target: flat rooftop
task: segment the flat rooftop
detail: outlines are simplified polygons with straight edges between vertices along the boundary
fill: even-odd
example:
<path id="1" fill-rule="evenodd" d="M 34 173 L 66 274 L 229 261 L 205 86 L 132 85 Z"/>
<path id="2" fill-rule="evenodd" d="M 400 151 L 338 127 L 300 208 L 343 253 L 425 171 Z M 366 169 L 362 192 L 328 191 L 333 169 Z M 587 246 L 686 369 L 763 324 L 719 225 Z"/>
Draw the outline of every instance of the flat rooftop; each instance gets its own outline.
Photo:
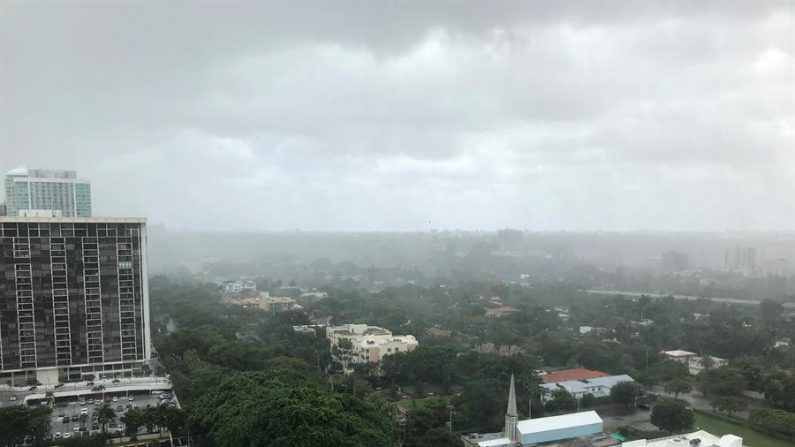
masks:
<path id="1" fill-rule="evenodd" d="M 573 369 L 569 369 L 549 372 L 547 374 L 540 376 L 543 382 L 546 383 L 574 380 L 593 379 L 593 378 L 609 376 L 609 374 L 605 372 L 580 368 Z"/>
<path id="2" fill-rule="evenodd" d="M 524 434 L 537 433 L 553 430 L 557 430 L 596 424 L 602 424 L 603 421 L 595 411 L 585 411 L 587 412 L 574 413 L 556 416 L 522 420 L 518 422 L 517 427 L 520 433 Z"/>
<path id="3" fill-rule="evenodd" d="M 42 222 L 49 223 L 146 223 L 146 218 L 138 217 L 59 217 L 13 216 L 0 216 L 0 223 L 38 223 Z"/>

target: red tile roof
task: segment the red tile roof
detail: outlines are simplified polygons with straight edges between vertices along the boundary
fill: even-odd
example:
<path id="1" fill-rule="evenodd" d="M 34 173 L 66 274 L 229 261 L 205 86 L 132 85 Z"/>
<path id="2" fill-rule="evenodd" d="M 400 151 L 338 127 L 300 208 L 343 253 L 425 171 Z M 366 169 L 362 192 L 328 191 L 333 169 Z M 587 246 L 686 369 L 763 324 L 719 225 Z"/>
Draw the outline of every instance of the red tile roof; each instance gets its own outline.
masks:
<path id="1" fill-rule="evenodd" d="M 544 383 L 550 383 L 571 380 L 581 380 L 607 376 L 610 374 L 600 371 L 590 370 L 583 368 L 578 368 L 574 369 L 571 369 L 551 372 L 540 377 Z"/>

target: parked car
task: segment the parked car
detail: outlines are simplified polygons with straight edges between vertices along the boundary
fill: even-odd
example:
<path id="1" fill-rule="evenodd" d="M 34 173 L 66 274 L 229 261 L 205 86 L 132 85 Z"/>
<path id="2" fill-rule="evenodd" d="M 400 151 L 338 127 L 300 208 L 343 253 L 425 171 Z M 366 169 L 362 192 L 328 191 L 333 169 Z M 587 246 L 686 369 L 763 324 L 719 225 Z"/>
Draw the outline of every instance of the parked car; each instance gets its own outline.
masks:
<path id="1" fill-rule="evenodd" d="M 15 395 L 13 395 L 10 397 L 10 401 L 15 401 L 19 398 Z"/>
<path id="2" fill-rule="evenodd" d="M 65 439 L 71 438 L 71 433 L 67 432 L 65 432 L 62 437 Z"/>
<path id="3" fill-rule="evenodd" d="M 87 415 L 88 413 L 88 409 L 84 407 L 85 408 L 81 408 L 80 413 L 82 415 Z"/>
<path id="4" fill-rule="evenodd" d="M 129 397 L 128 395 L 128 401 L 134 401 L 134 396 L 130 395 Z"/>
<path id="5" fill-rule="evenodd" d="M 73 422 L 77 422 L 79 420 L 79 416 L 75 415 L 74 414 L 71 418 L 72 423 Z"/>
<path id="6" fill-rule="evenodd" d="M 89 398 L 87 401 L 88 404 L 93 405 L 94 403 L 94 399 Z"/>
<path id="7" fill-rule="evenodd" d="M 112 398 L 112 402 L 118 402 L 118 398 L 117 396 L 113 396 Z"/>
<path id="8" fill-rule="evenodd" d="M 122 412 L 124 411 L 124 407 L 120 405 L 116 407 L 116 412 Z"/>
<path id="9" fill-rule="evenodd" d="M 63 417 L 62 422 L 63 423 L 68 423 L 70 420 L 70 418 L 68 417 Z"/>

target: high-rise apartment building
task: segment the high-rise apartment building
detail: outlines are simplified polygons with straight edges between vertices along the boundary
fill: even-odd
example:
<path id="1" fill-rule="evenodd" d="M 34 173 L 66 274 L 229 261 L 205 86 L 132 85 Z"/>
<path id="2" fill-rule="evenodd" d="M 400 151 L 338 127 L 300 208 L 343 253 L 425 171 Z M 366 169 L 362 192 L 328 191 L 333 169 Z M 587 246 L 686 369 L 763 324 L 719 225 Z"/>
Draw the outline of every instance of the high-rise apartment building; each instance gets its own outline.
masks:
<path id="1" fill-rule="evenodd" d="M 5 179 L 5 197 L 8 216 L 17 216 L 21 210 L 48 210 L 61 211 L 65 217 L 91 217 L 91 198 L 90 181 L 77 178 L 76 171 L 17 168 L 7 172 Z"/>
<path id="2" fill-rule="evenodd" d="M 99 378 L 125 377 L 141 370 L 151 356 L 146 254 L 147 254 L 145 219 L 119 218 L 46 217 L 42 214 L 27 217 L 13 216 L 0 217 L 0 383 L 12 382 L 18 386 L 33 378 L 44 384 Z"/>
<path id="3" fill-rule="evenodd" d="M 724 255 L 724 265 L 726 271 L 755 272 L 756 268 L 756 249 L 752 247 L 740 247 L 739 246 L 732 248 L 725 248 Z"/>

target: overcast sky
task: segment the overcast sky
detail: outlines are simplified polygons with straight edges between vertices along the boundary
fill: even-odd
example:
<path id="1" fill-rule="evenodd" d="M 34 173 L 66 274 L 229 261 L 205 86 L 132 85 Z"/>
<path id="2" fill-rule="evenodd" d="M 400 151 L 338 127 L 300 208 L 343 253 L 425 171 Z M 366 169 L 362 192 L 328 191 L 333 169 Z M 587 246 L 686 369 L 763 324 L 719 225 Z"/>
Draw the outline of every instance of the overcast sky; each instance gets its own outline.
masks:
<path id="1" fill-rule="evenodd" d="M 0 2 L 0 172 L 19 166 L 75 169 L 93 184 L 94 215 L 134 215 L 178 229 L 231 230 L 424 230 L 431 228 L 565 230 L 795 230 L 795 2 L 516 2 L 502 3 L 406 2 L 304 3 L 228 2 L 16 2 Z"/>

